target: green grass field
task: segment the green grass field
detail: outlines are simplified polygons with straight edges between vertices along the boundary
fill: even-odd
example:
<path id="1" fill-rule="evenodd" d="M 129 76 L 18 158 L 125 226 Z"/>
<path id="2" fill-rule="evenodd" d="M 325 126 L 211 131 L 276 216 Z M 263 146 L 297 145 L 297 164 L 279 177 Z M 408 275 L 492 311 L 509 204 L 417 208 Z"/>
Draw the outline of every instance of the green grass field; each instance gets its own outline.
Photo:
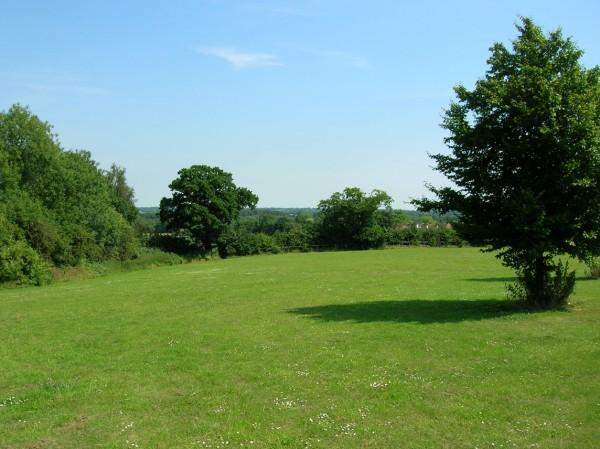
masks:
<path id="1" fill-rule="evenodd" d="M 600 448 L 600 281 L 586 280 L 581 266 L 571 309 L 565 312 L 528 313 L 509 307 L 504 299 L 504 285 L 513 276 L 491 255 L 472 249 L 409 248 L 383 251 L 296 254 L 250 257 L 174 266 L 55 284 L 44 288 L 0 289 L 0 448 L 516 448 Z"/>

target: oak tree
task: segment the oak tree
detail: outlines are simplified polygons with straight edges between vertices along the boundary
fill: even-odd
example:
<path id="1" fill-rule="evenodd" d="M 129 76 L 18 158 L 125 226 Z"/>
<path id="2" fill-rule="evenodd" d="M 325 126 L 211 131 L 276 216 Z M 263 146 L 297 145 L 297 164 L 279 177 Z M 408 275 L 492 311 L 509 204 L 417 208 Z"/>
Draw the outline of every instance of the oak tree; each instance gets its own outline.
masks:
<path id="1" fill-rule="evenodd" d="M 205 255 L 211 252 L 213 246 L 221 235 L 234 220 L 238 217 L 240 210 L 246 207 L 254 208 L 259 198 L 248 189 L 243 187 L 238 187 L 234 184 L 232 175 L 218 168 L 204 165 L 195 165 L 179 170 L 178 177 L 169 186 L 173 195 L 169 198 L 163 198 L 160 203 L 160 219 L 179 242 L 175 249 L 179 252 L 185 252 L 191 255 L 196 254 Z"/>

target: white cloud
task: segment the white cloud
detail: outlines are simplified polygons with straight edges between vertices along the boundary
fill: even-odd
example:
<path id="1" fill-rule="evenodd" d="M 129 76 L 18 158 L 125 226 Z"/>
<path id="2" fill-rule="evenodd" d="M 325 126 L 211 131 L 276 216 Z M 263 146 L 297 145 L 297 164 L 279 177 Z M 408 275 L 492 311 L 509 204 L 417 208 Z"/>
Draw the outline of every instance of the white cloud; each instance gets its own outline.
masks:
<path id="1" fill-rule="evenodd" d="M 202 54 L 217 57 L 231 64 L 236 69 L 241 69 L 281 65 L 281 64 L 274 55 L 266 53 L 259 53 L 241 52 L 230 48 L 216 47 L 211 48 L 205 48 L 198 50 Z"/>

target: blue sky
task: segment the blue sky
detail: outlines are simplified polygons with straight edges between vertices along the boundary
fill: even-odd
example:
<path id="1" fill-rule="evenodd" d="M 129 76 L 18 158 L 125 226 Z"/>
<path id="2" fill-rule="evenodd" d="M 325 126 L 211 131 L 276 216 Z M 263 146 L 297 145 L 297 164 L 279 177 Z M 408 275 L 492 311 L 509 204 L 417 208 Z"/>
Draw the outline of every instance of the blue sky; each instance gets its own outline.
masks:
<path id="1" fill-rule="evenodd" d="M 385 190 L 396 200 L 395 207 L 406 208 L 408 199 L 425 194 L 424 182 L 444 183 L 440 175 L 431 170 L 427 153 L 444 151 L 441 114 L 452 98 L 452 86 L 460 82 L 469 87 L 484 74 L 490 45 L 496 41 L 508 42 L 516 36 L 514 25 L 520 15 L 530 16 L 547 31 L 559 26 L 585 50 L 584 63 L 589 67 L 600 63 L 600 1 L 416 1 L 263 1 L 245 0 L 54 2 L 4 1 L 0 18 L 0 110 L 17 102 L 29 106 L 33 112 L 53 125 L 65 149 L 88 149 L 104 168 L 113 161 L 125 167 L 140 206 L 157 205 L 178 169 L 195 164 L 216 165 L 233 173 L 237 184 L 248 187 L 260 196 L 259 206 L 315 206 L 319 200 L 348 186 Z"/>

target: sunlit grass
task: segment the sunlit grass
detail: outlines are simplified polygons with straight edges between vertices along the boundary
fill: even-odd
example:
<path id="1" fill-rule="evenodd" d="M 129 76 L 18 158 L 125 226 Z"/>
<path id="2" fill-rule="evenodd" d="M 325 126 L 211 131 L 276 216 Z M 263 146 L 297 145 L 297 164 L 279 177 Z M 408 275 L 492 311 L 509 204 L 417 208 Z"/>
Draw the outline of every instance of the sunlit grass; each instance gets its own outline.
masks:
<path id="1" fill-rule="evenodd" d="M 42 288 L 0 289 L 0 447 L 5 448 L 366 448 L 595 448 L 600 440 L 600 281 L 578 280 L 572 307 L 568 312 L 525 313 L 504 301 L 504 284 L 513 277 L 492 256 L 473 249 L 406 248 L 397 250 L 261 256 L 166 267 L 57 284 Z"/>

